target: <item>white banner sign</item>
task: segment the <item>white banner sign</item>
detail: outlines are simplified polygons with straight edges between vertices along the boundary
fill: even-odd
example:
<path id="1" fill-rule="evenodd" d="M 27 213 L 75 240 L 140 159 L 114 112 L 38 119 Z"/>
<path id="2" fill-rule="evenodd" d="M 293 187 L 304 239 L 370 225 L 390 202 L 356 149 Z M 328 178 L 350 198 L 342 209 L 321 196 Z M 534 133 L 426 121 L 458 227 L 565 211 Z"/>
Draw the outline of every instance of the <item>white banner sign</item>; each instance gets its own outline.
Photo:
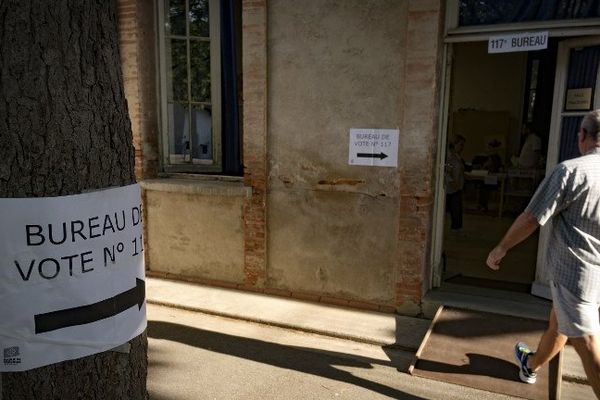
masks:
<path id="1" fill-rule="evenodd" d="M 122 344 L 142 333 L 146 326 L 142 224 L 140 188 L 137 184 L 124 187 L 64 197 L 0 199 L 0 350 L 3 356 L 0 362 L 0 371 L 21 371 L 106 351 Z"/>
<path id="2" fill-rule="evenodd" d="M 349 142 L 349 165 L 373 166 L 386 167 L 397 167 L 398 155 L 399 130 L 395 129 L 350 129 Z"/>
<path id="3" fill-rule="evenodd" d="M 529 32 L 514 34 L 510 34 L 490 37 L 488 44 L 488 53 L 500 53 L 526 51 L 541 50 L 546 49 L 548 45 L 548 31 L 542 32 Z"/>

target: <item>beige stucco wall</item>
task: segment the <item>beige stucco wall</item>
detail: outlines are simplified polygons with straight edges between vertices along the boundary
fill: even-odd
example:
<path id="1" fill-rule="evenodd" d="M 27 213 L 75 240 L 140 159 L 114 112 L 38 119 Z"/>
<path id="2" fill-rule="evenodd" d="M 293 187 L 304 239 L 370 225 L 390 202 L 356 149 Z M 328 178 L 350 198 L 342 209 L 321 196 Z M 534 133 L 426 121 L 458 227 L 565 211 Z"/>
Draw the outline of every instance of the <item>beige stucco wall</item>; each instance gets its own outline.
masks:
<path id="1" fill-rule="evenodd" d="M 243 241 L 242 220 L 243 190 L 238 185 L 221 182 L 214 184 L 199 182 L 189 182 L 179 183 L 172 180 L 167 183 L 146 181 L 144 193 L 144 211 L 147 243 L 151 243 L 146 250 L 146 263 L 150 272 L 210 280 L 230 282 L 243 282 Z"/>
<path id="2" fill-rule="evenodd" d="M 309 1 L 273 0 L 268 2 L 268 159 L 269 163 L 268 200 L 268 251 L 267 280 L 268 286 L 383 303 L 393 303 L 395 292 L 400 185 L 397 168 L 348 166 L 348 132 L 350 128 L 397 128 L 402 124 L 401 105 L 404 45 L 406 26 L 407 2 L 392 0 L 313 0 Z"/>

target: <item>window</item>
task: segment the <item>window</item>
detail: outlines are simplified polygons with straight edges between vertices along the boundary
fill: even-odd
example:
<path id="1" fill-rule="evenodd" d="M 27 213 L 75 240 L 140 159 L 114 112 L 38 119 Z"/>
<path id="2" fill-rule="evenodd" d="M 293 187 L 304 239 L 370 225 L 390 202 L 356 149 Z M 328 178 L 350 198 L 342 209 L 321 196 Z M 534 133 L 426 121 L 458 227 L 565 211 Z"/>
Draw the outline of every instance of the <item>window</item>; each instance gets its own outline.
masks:
<path id="1" fill-rule="evenodd" d="M 600 10 L 595 1 L 565 0 L 547 0 L 542 2 L 538 1 L 522 0 L 459 0 L 459 26 L 487 25 L 533 21 L 566 20 L 575 19 L 596 18 L 600 17 Z"/>
<path id="2" fill-rule="evenodd" d="M 536 102 L 539 69 L 540 59 L 532 59 L 531 62 L 530 70 L 528 71 L 529 75 L 529 83 L 526 107 L 527 112 L 526 123 L 532 123 L 534 118 L 534 113 Z"/>
<path id="3" fill-rule="evenodd" d="M 240 8 L 235 6 L 240 1 L 228 0 L 162 0 L 159 11 L 160 82 L 162 168 L 167 172 L 190 172 L 240 174 L 239 131 L 237 65 L 238 54 L 235 11 Z M 232 120 L 222 121 L 224 113 Z"/>

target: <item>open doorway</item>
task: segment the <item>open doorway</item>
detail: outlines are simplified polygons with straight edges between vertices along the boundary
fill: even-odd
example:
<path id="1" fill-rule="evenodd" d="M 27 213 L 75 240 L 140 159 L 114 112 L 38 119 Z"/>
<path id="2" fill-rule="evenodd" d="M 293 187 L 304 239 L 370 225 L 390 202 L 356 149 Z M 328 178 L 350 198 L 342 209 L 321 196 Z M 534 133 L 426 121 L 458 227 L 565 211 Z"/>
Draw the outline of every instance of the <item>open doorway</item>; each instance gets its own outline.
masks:
<path id="1" fill-rule="evenodd" d="M 535 279 L 538 244 L 537 233 L 508 254 L 500 271 L 491 271 L 485 265 L 487 254 L 500 239 L 518 214 L 523 211 L 545 173 L 550 131 L 558 42 L 552 38 L 546 51 L 488 54 L 487 42 L 454 43 L 452 51 L 452 68 L 447 127 L 447 156 L 446 181 L 452 181 L 456 166 L 449 160 L 458 154 L 465 164 L 459 185 L 462 210 L 462 223 L 457 225 L 447 213 L 444 227 L 442 284 L 449 283 L 528 293 Z M 455 207 L 449 193 L 447 208 Z M 451 188 L 446 182 L 447 193 L 456 190 Z"/>

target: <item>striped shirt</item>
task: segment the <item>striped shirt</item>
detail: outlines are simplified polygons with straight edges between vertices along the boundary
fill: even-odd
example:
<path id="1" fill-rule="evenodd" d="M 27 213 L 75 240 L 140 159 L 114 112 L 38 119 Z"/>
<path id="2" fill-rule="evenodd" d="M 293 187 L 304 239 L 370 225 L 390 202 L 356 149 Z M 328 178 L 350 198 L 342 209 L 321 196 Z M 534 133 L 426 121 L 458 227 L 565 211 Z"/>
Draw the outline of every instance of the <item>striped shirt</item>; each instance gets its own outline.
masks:
<path id="1" fill-rule="evenodd" d="M 600 301 L 600 148 L 595 148 L 583 156 L 560 163 L 554 169 L 541 183 L 526 209 L 526 211 L 535 217 L 541 226 L 552 218 L 552 228 L 546 256 L 551 279 L 555 282 L 565 287 L 583 300 Z"/>

